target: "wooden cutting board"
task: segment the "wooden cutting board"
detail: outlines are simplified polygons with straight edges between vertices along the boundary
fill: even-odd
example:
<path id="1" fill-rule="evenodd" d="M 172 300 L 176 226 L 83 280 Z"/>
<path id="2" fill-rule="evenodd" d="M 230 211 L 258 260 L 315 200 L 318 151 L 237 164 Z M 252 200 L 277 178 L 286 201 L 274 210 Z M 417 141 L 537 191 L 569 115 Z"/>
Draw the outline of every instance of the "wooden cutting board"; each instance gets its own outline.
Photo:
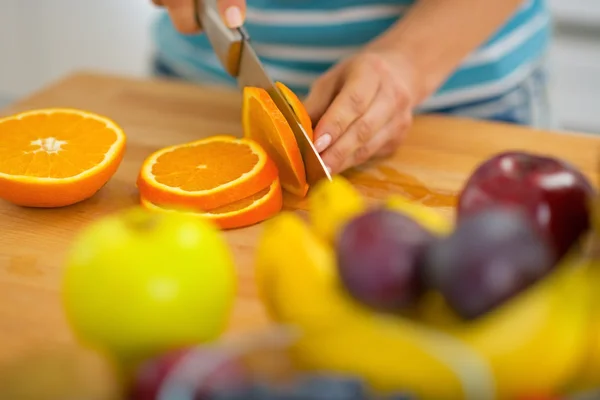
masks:
<path id="1" fill-rule="evenodd" d="M 74 235 L 91 220 L 138 203 L 138 194 L 134 182 L 143 159 L 153 151 L 165 146 L 189 141 L 214 134 L 240 134 L 240 93 L 176 83 L 129 79 L 95 74 L 78 74 L 69 77 L 0 112 L 5 115 L 23 110 L 44 107 L 76 107 L 107 115 L 122 125 L 128 136 L 128 147 L 126 156 L 117 174 L 95 197 L 80 204 L 62 209 L 47 210 L 25 209 L 0 201 L 0 363 L 39 346 L 72 345 L 73 339 L 64 319 L 59 300 L 59 287 L 64 256 Z M 578 134 L 550 133 L 501 124 L 495 124 L 436 116 L 417 117 L 406 144 L 392 158 L 377 161 L 347 175 L 368 199 L 376 200 L 393 193 L 402 194 L 451 214 L 456 193 L 475 166 L 493 153 L 509 149 L 531 150 L 559 156 L 573 163 L 594 180 L 600 148 L 600 138 Z M 252 278 L 253 249 L 261 226 L 228 232 L 227 236 L 236 258 L 241 282 L 239 297 L 230 329 L 237 332 L 259 328 L 266 320 L 256 299 Z M 285 206 L 292 208 L 303 208 L 305 204 L 288 198 Z"/>

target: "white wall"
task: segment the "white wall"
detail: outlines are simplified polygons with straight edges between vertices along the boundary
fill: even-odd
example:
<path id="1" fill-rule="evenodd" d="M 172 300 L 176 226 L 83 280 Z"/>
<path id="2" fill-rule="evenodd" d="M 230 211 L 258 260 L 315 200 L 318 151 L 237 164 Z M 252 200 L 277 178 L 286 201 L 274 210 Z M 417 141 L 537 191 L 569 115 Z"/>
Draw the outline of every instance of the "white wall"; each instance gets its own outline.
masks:
<path id="1" fill-rule="evenodd" d="M 600 2 L 597 0 L 547 0 L 551 8 L 555 15 L 560 18 L 571 22 L 582 23 L 598 26 L 600 25 Z"/>
<path id="2" fill-rule="evenodd" d="M 600 115 L 598 105 L 600 97 L 600 0 L 548 0 L 553 11 L 555 22 L 568 25 L 572 28 L 566 31 L 559 28 L 553 42 L 551 59 L 554 77 L 554 90 L 553 95 L 556 115 L 564 128 L 572 130 L 600 133 Z"/>
<path id="3" fill-rule="evenodd" d="M 146 73 L 146 60 L 151 48 L 148 30 L 153 17 L 157 11 L 148 0 L 0 0 L 0 97 L 20 97 L 57 78 L 81 68 L 90 68 L 127 74 L 139 75 Z"/>

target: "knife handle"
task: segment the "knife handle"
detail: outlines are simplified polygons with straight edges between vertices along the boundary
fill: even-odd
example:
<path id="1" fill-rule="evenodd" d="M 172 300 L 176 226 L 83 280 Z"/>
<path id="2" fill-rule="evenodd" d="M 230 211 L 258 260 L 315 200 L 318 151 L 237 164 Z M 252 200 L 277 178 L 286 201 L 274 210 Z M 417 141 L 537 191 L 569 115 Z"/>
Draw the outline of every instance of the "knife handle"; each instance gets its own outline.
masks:
<path id="1" fill-rule="evenodd" d="M 249 37 L 243 28 L 236 29 L 232 29 L 226 26 L 218 12 L 215 0 L 195 0 L 197 22 L 207 36 L 213 49 L 226 71 L 233 77 L 238 77 L 243 41 L 249 39 Z"/>

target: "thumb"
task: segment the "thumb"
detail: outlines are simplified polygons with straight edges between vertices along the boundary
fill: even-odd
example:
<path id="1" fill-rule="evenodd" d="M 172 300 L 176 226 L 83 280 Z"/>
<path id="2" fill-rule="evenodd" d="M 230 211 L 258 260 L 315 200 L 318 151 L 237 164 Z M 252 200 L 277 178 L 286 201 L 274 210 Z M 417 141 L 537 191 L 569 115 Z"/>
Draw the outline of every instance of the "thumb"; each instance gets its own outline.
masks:
<path id="1" fill-rule="evenodd" d="M 246 11 L 246 0 L 217 0 L 219 12 L 227 26 L 232 29 L 241 27 L 244 23 Z"/>

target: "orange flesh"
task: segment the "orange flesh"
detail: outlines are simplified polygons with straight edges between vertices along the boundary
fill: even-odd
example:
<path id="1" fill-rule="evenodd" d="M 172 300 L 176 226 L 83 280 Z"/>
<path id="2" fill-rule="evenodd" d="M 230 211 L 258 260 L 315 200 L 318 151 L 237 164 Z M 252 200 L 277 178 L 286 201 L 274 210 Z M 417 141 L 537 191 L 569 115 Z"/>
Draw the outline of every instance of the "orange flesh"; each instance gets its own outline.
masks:
<path id="1" fill-rule="evenodd" d="M 271 185 L 250 196 L 246 197 L 242 199 L 219 207 L 207 210 L 196 210 L 196 212 L 215 214 L 223 214 L 237 211 L 245 209 L 268 194 L 272 190 Z M 173 207 L 172 205 L 164 204 L 154 204 L 160 207 L 168 209 Z"/>
<path id="2" fill-rule="evenodd" d="M 313 136 L 314 136 L 311 119 L 306 109 L 303 104 L 293 91 L 284 84 L 280 82 L 276 82 L 276 85 L 292 109 L 294 113 L 299 120 L 301 124 L 311 141 L 313 141 Z"/>
<path id="3" fill-rule="evenodd" d="M 209 214 L 223 214 L 240 210 L 247 208 L 253 204 L 253 203 L 267 195 L 271 191 L 271 187 L 266 187 L 268 188 L 263 189 L 257 193 L 243 199 L 224 206 L 209 210 Z"/>
<path id="4" fill-rule="evenodd" d="M 279 178 L 275 178 L 269 187 L 261 190 L 253 195 L 220 207 L 207 211 L 199 210 L 192 207 L 186 207 L 182 204 L 176 204 L 169 206 L 164 206 L 160 204 L 152 202 L 142 196 L 140 199 L 142 206 L 155 211 L 171 212 L 178 209 L 182 211 L 198 217 L 207 218 L 213 221 L 222 229 L 234 229 L 243 227 L 253 225 L 271 217 L 281 211 L 283 204 L 282 192 L 280 184 Z"/>
<path id="5" fill-rule="evenodd" d="M 117 139 L 116 134 L 109 129 L 104 123 L 93 119 L 71 114 L 58 114 L 48 115 L 40 114 L 25 117 L 21 120 L 7 120 L 1 124 L 0 133 L 0 140 L 8 145 L 0 148 L 0 173 L 12 175 L 22 175 L 43 178 L 67 178 L 75 176 L 100 164 L 105 158 L 107 152 Z M 57 131 L 57 125 L 62 128 Z"/>
<path id="6" fill-rule="evenodd" d="M 152 168 L 152 172 L 157 182 L 172 187 L 177 187 L 187 191 L 194 191 L 209 190 L 239 179 L 243 175 L 251 171 L 259 161 L 259 157 L 247 145 L 230 142 L 221 142 L 215 141 L 196 146 L 186 147 L 161 155 Z"/>
<path id="7" fill-rule="evenodd" d="M 249 105 L 253 111 L 251 117 L 251 123 L 247 130 L 247 136 L 260 144 L 275 162 L 277 164 L 281 181 L 285 183 L 298 182 L 296 174 L 290 165 L 290 156 L 288 150 L 285 146 L 280 134 L 278 127 L 284 126 L 289 129 L 287 122 L 280 112 L 272 112 L 264 107 L 264 103 L 262 103 L 255 97 L 253 96 L 248 99 Z M 294 140 L 293 145 L 297 146 L 291 130 L 290 134 Z M 301 173 L 304 174 L 304 169 Z"/>

